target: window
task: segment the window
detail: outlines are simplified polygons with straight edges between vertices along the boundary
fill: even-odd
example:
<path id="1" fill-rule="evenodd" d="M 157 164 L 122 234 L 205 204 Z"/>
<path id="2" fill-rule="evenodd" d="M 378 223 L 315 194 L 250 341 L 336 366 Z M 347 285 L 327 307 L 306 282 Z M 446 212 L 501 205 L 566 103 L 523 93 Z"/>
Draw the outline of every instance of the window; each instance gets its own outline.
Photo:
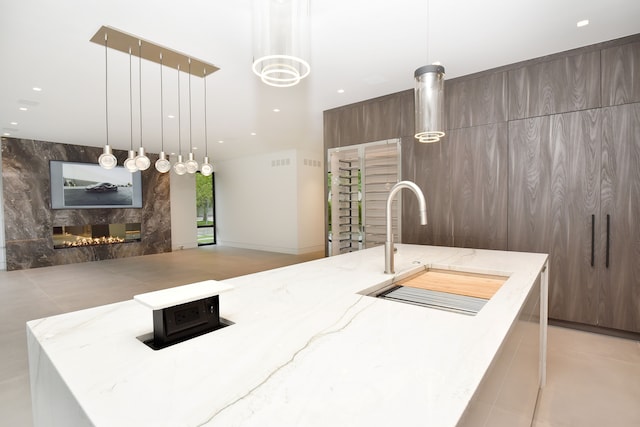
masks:
<path id="1" fill-rule="evenodd" d="M 211 245 L 216 243 L 215 234 L 215 208 L 214 185 L 214 175 L 206 176 L 197 171 L 196 178 L 196 190 L 197 234 L 198 246 Z"/>

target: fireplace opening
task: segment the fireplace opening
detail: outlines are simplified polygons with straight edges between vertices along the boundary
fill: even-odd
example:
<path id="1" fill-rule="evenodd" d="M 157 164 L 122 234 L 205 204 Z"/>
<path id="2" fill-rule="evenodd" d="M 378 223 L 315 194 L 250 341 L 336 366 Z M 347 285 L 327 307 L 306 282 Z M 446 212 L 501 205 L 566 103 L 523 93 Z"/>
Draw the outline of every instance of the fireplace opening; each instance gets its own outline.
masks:
<path id="1" fill-rule="evenodd" d="M 100 224 L 86 225 L 64 226 L 53 226 L 53 241 L 54 249 L 59 249 L 76 247 L 106 245 L 118 244 L 135 242 L 141 240 L 141 223 L 120 223 L 116 224 Z"/>

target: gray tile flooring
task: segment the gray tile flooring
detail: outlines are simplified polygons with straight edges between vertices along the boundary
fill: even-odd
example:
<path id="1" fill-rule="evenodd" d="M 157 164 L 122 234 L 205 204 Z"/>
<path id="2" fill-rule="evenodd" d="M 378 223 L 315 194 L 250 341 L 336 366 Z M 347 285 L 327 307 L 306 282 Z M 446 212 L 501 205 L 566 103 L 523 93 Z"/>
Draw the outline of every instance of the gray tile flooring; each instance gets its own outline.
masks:
<path id="1" fill-rule="evenodd" d="M 129 299 L 136 294 L 208 279 L 223 279 L 306 261 L 323 256 L 319 253 L 300 256 L 215 246 L 211 246 L 164 254 L 9 272 L 0 271 L 0 426 L 24 427 L 32 426 L 25 330 L 25 324 L 28 320 Z M 549 333 L 548 383 L 540 398 L 534 427 L 640 426 L 640 342 L 632 341 L 555 327 L 551 327 Z"/>

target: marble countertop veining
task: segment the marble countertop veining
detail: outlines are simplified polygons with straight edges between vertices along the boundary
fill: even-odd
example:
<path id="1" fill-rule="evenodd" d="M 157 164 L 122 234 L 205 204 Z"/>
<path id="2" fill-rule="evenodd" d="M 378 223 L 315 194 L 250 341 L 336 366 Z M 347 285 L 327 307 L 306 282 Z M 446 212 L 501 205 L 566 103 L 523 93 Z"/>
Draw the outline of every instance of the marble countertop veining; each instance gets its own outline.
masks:
<path id="1" fill-rule="evenodd" d="M 28 322 L 28 339 L 38 343 L 92 423 L 97 426 L 129 425 L 142 426 L 374 426 L 403 425 L 455 426 L 464 411 L 519 312 L 548 256 L 541 254 L 509 252 L 399 244 L 395 262 L 397 275 L 406 275 L 424 266 L 510 276 L 505 284 L 475 317 L 374 298 L 359 293 L 375 285 L 390 283 L 393 276 L 384 274 L 384 250 L 380 247 L 226 280 L 235 290 L 220 295 L 220 314 L 235 324 L 156 352 L 137 339 L 152 331 L 151 310 L 132 300 Z"/>

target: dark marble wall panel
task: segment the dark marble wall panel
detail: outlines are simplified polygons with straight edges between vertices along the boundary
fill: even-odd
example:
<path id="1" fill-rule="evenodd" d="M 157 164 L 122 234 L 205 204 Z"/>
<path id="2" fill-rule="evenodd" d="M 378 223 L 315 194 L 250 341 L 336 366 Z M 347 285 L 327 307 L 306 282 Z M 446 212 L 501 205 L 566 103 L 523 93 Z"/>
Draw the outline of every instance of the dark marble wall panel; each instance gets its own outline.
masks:
<path id="1" fill-rule="evenodd" d="M 595 108 L 601 106 L 600 85 L 600 51 L 595 51 L 561 58 L 529 65 L 509 71 L 509 116 L 510 120 Z"/>
<path id="2" fill-rule="evenodd" d="M 456 129 L 502 122 L 507 122 L 508 98 L 507 82 L 507 72 L 500 72 L 481 76 L 471 79 L 454 79 L 446 83 L 445 94 L 446 122 L 447 129 Z"/>
<path id="3" fill-rule="evenodd" d="M 603 106 L 610 106 L 636 102 L 640 102 L 640 42 L 635 42 L 602 50 L 602 100 Z"/>
<path id="4" fill-rule="evenodd" d="M 98 148 L 10 138 L 2 138 L 2 169 L 7 270 L 12 270 L 158 253 L 171 251 L 169 175 L 158 173 L 152 168 L 142 172 L 143 209 L 50 209 L 49 160 L 95 163 L 102 150 Z M 142 223 L 142 241 L 105 247 L 97 246 L 81 248 L 54 250 L 51 234 L 54 226 L 138 222 Z M 127 152 L 115 151 L 119 164 L 126 158 Z M 150 154 L 150 158 L 154 163 L 157 156 Z"/>

